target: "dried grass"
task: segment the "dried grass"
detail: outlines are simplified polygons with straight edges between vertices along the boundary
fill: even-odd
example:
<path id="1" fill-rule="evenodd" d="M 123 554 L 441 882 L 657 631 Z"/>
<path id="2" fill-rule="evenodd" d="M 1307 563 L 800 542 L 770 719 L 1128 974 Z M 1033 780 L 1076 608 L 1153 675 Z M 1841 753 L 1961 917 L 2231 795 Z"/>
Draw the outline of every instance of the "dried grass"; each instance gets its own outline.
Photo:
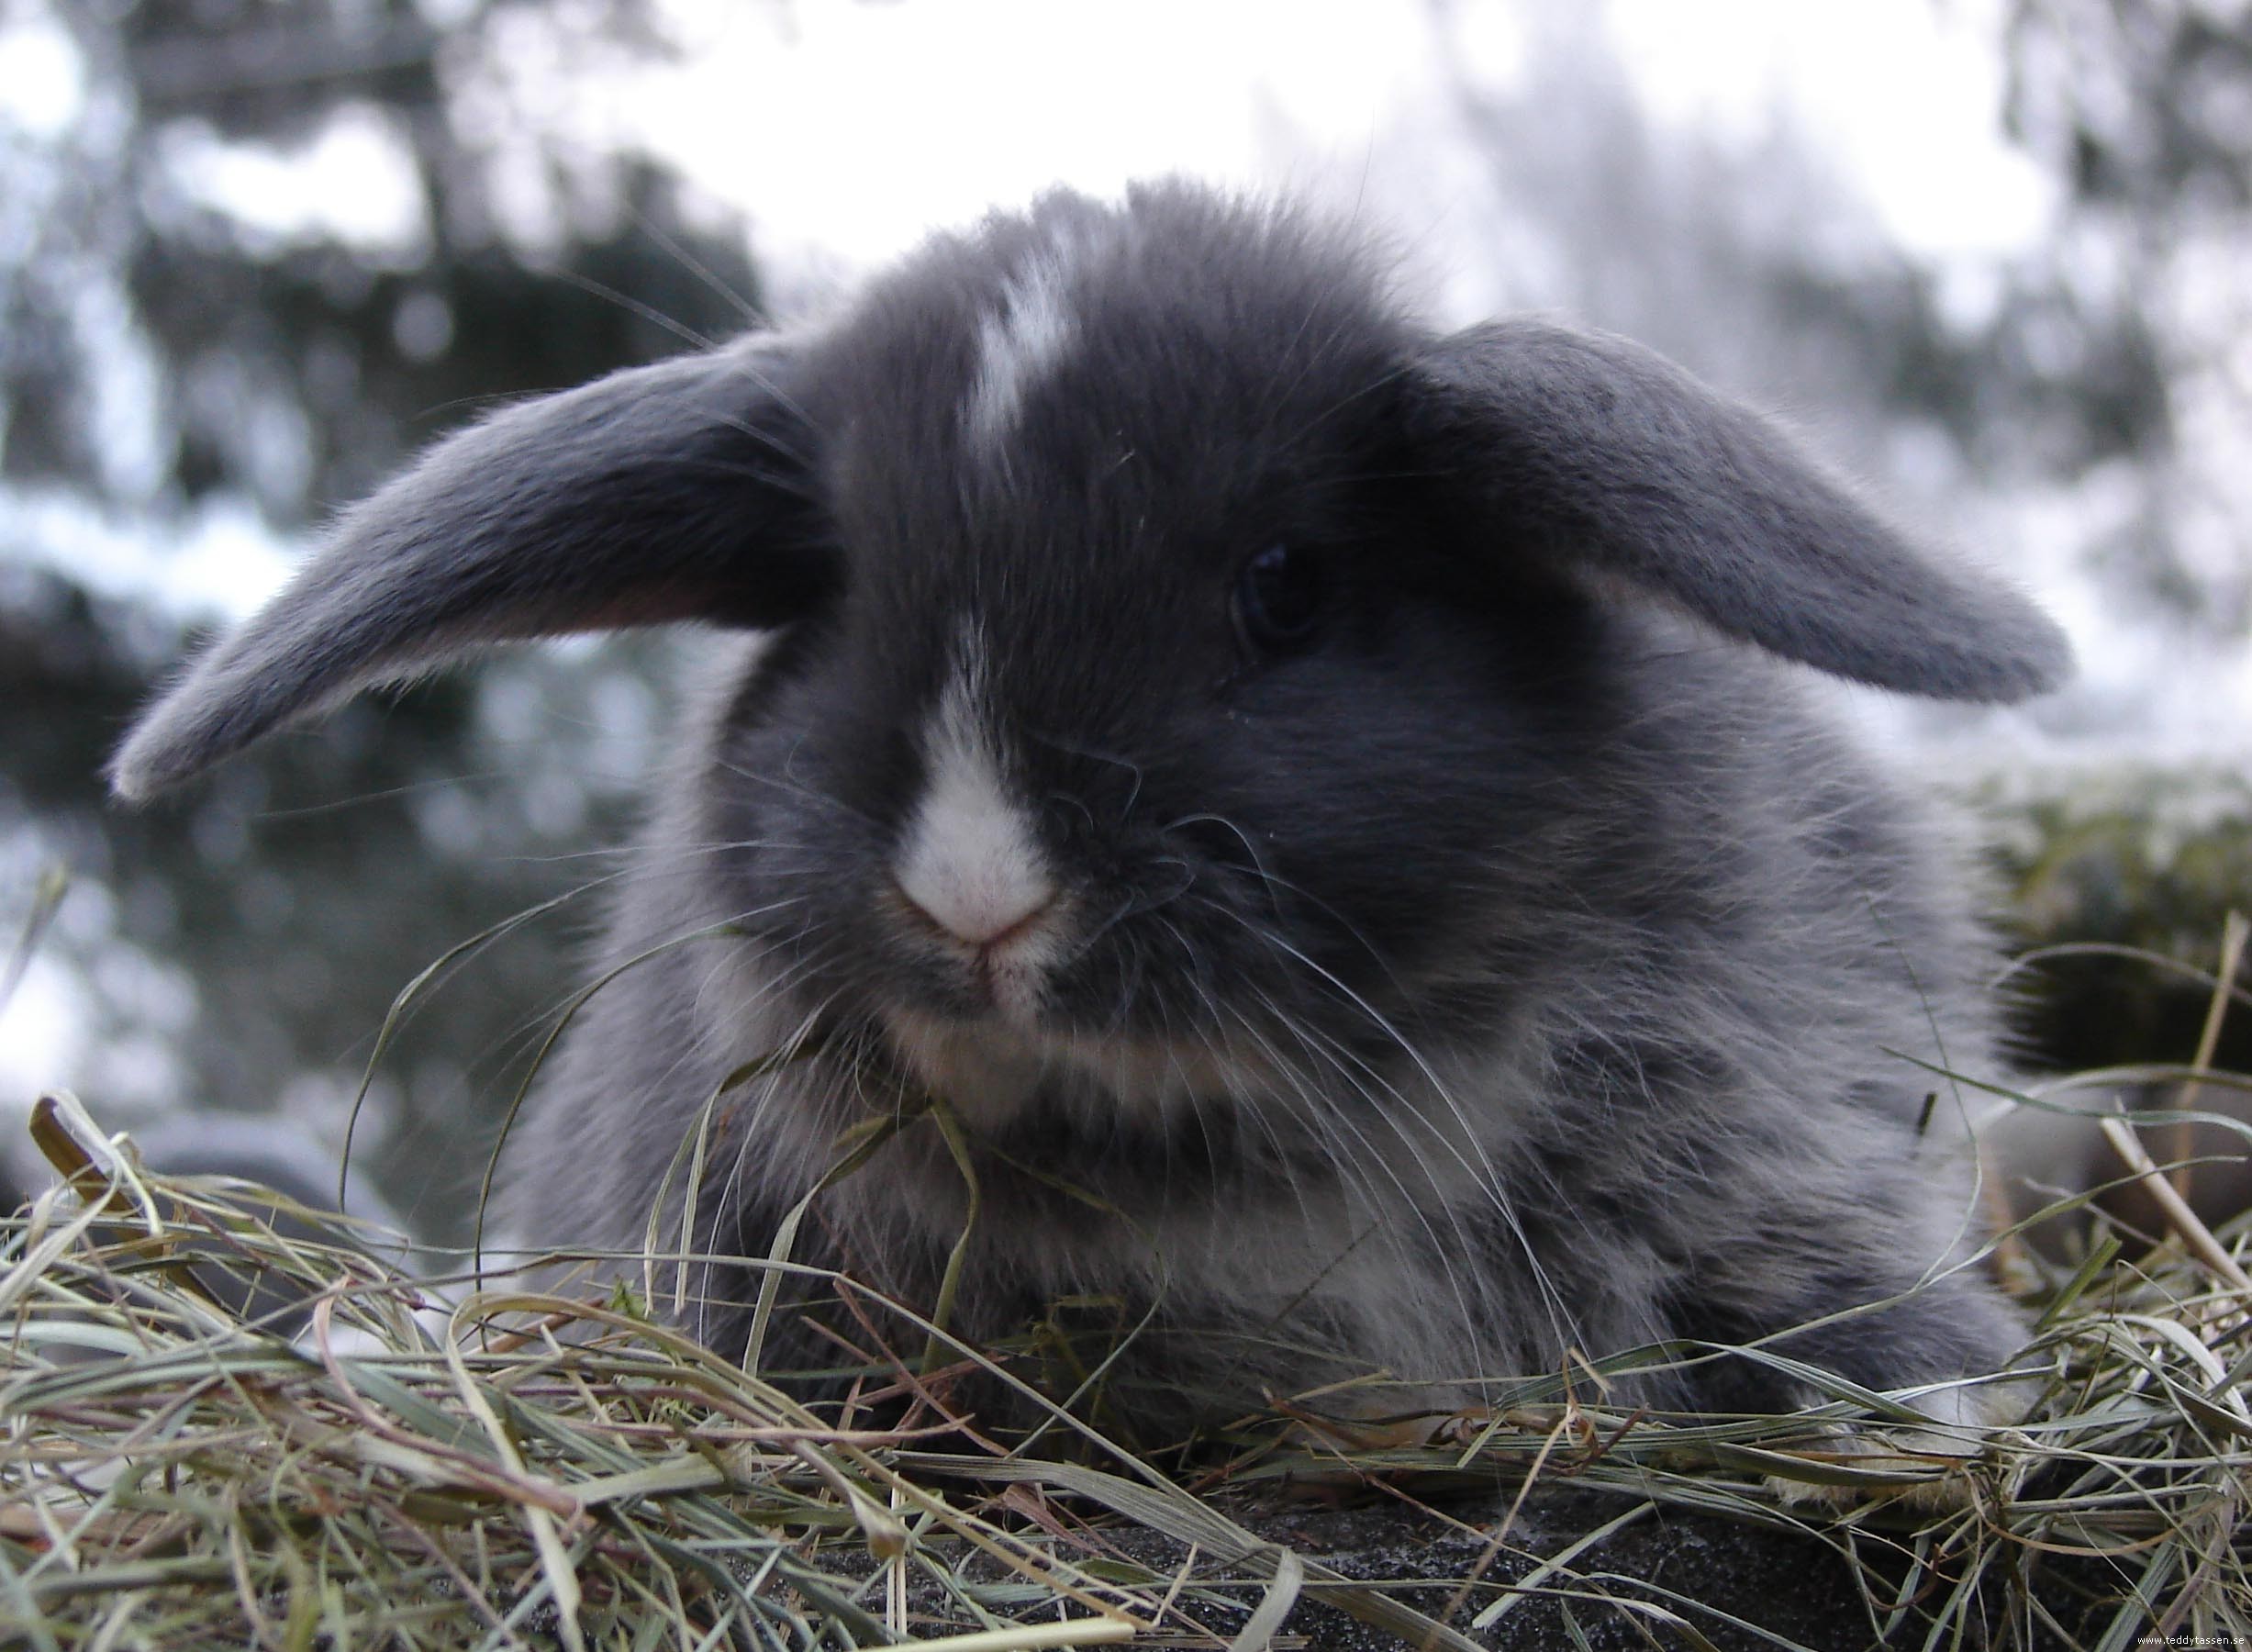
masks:
<path id="1" fill-rule="evenodd" d="M 1659 1416 L 1609 1404 L 1610 1379 L 1637 1366 L 1716 1356 L 1698 1345 L 1649 1349 L 1511 1385 L 1489 1410 L 1393 1432 L 1322 1422 L 1323 1396 L 1300 1396 L 1160 1468 L 1059 1412 L 1031 1455 L 989 1441 L 948 1414 L 945 1379 L 929 1358 L 882 1374 L 899 1402 L 809 1410 L 775 1382 L 693 1345 L 618 1288 L 599 1300 L 514 1288 L 507 1277 L 406 1278 L 378 1239 L 238 1183 L 154 1176 L 62 1097 L 47 1100 L 34 1132 L 65 1180 L 6 1225 L 0 1250 L 0 1642 L 54 1652 L 135 1647 L 841 1647 L 905 1643 L 966 1652 L 1127 1641 L 1253 1648 L 1271 1645 L 1300 1599 L 1318 1598 L 1414 1646 L 1469 1648 L 1504 1633 L 1527 1602 L 1603 1602 L 1698 1646 L 1710 1630 L 1793 1645 L 1603 1566 L 1607 1540 L 1652 1514 L 1691 1511 L 1819 1537 L 1860 1569 L 1869 1627 L 1915 1646 L 2084 1646 L 2115 1652 L 2153 1633 L 2252 1646 L 2252 1323 L 2245 1220 L 2211 1233 L 2180 1208 L 2169 1240 L 2136 1262 L 2106 1239 L 2068 1269 L 2017 1253 L 2012 1263 L 2041 1317 L 2021 1367 L 2041 1392 L 2022 1425 L 1944 1440 L 1902 1401 L 1792 1367 L 1831 1403 L 1789 1419 Z M 1245 1492 L 1312 1479 L 1430 1499 L 1469 1486 L 1486 1494 L 1479 1558 L 1455 1577 L 1352 1580 L 1243 1523 Z M 1560 1482 L 1604 1493 L 1617 1512 L 1558 1550 L 1534 1553 L 1517 1517 L 1528 1494 Z M 1883 1457 L 1842 1436 L 1847 1419 L 1922 1428 Z M 1014 1379 L 907 1314 L 947 1361 Z M 2068 1613 L 2035 1577 L 2082 1579 Z M 2168 1179 L 2144 1158 L 2122 1174 Z"/>

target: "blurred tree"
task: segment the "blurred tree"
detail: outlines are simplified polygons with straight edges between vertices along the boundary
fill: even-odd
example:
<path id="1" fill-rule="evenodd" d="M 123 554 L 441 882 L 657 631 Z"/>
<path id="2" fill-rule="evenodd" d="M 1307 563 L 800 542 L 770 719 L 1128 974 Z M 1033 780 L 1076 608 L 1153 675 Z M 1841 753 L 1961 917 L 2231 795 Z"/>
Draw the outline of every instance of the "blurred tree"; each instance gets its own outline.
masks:
<path id="1" fill-rule="evenodd" d="M 2020 355 L 2020 385 L 2040 385 L 2080 409 L 2092 459 L 2114 452 L 2135 460 L 2135 502 L 2097 549 L 2191 622 L 2228 636 L 2252 627 L 2252 481 L 2241 448 L 2252 414 L 2252 289 L 2242 274 L 2252 250 L 2252 0 L 2013 0 L 2006 15 L 2007 122 L 2020 142 L 2046 161 L 2063 184 L 2069 207 L 2063 230 L 2019 282 L 2050 334 L 2124 340 L 2123 371 L 2106 378 L 2073 374 L 2070 357 L 2051 366 L 2031 350 Z"/>
<path id="2" fill-rule="evenodd" d="M 1527 11 L 1537 67 L 1499 91 L 1465 68 L 1475 54 L 1453 49 L 1454 100 L 1495 208 L 1495 245 L 1528 250 L 1511 269 L 1510 302 L 1554 303 L 1638 338 L 1763 399 L 1834 423 L 1829 438 L 1875 452 L 1907 428 L 1943 431 L 1970 475 L 2069 474 L 2122 455 L 2143 456 L 2166 441 L 2168 374 L 2150 316 L 2135 303 L 2094 304 L 2047 248 L 2003 276 L 1992 301 L 1961 315 L 1948 304 L 1949 269 L 1902 248 L 1786 118 L 1755 143 L 1656 124 L 1613 50 L 1601 7 Z M 1461 0 L 1428 0 L 1444 40 L 1464 26 Z"/>
<path id="3" fill-rule="evenodd" d="M 0 113 L 0 840 L 12 870 L 56 858 L 74 869 L 82 912 L 107 908 L 115 921 L 60 925 L 102 1029 L 88 1072 L 53 1078 L 128 1088 L 132 1029 L 164 1021 L 179 1061 L 136 1100 L 271 1110 L 347 1093 L 391 995 L 452 945 L 598 871 L 554 858 L 595 836 L 588 817 L 617 814 L 657 714 L 634 650 L 570 664 L 528 655 L 345 714 L 140 817 L 106 808 L 95 770 L 127 717 L 182 644 L 179 617 L 85 585 L 79 545 L 178 543 L 215 519 L 260 521 L 278 538 L 365 491 L 412 450 L 497 396 L 563 385 L 741 327 L 758 297 L 739 224 L 704 211 L 647 161 L 574 150 L 524 61 L 620 61 L 664 49 L 642 0 L 594 0 L 568 8 L 455 0 L 442 7 L 394 0 L 76 0 L 0 12 L 0 42 L 61 76 L 44 122 Z M 568 977 L 557 955 L 589 913 L 517 940 L 437 992 L 385 1077 L 373 1168 L 413 1207 L 418 1182 L 438 1178 L 424 1216 L 444 1218 L 474 1185 L 509 1052 Z"/>
<path id="4" fill-rule="evenodd" d="M 2252 0 L 2012 0 L 2004 26 L 2010 131 L 2058 178 L 2067 207 L 2056 236 L 2016 272 L 2012 306 L 2026 312 L 1994 391 L 2083 436 L 2063 476 L 2108 478 L 2124 501 L 2097 520 L 2087 551 L 2117 587 L 2155 601 L 2191 637 L 2241 649 L 2252 620 L 2252 471 L 2243 451 L 2252 418 Z M 2012 854 L 2003 866 L 2022 893 L 2023 928 L 2043 940 L 2135 946 L 2200 967 L 2211 967 L 2224 911 L 2243 909 L 2252 806 L 2237 763 L 2209 777 L 2137 776 L 2124 800 L 2094 785 L 2035 810 L 2037 854 Z M 2207 1009 L 2208 990 L 2193 979 L 2124 968 L 2103 956 L 2067 955 L 2044 964 L 2035 1032 L 2066 1057 L 2187 1057 Z M 2252 1059 L 2252 1040 L 2240 1015 L 2224 1024 L 2220 1065 L 2242 1071 Z M 2193 676 L 2199 656 L 2185 649 L 2169 666 Z"/>

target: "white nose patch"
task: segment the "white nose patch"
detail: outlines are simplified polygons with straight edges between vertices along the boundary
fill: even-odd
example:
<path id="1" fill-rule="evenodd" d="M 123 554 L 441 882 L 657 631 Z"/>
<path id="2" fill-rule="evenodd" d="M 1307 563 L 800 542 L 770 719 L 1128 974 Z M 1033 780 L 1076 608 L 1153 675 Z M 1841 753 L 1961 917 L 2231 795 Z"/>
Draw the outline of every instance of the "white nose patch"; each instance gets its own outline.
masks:
<path id="1" fill-rule="evenodd" d="M 969 947 L 984 948 L 1020 932 L 1056 900 L 1057 891 L 1027 811 L 1005 787 L 993 744 L 977 714 L 977 673 L 967 664 L 955 672 L 924 732 L 926 789 L 902 841 L 893 871 L 899 891 L 937 926 Z"/>

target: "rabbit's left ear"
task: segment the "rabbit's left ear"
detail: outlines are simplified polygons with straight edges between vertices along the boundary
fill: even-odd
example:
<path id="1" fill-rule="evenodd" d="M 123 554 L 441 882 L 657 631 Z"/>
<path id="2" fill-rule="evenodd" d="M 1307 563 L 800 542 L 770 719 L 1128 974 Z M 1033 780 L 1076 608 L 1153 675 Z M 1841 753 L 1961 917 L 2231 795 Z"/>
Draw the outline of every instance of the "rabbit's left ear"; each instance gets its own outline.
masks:
<path id="1" fill-rule="evenodd" d="M 836 582 L 835 559 L 811 521 L 812 432 L 786 385 L 793 357 L 786 340 L 762 334 L 718 350 L 624 370 L 582 387 L 518 404 L 444 440 L 406 474 L 341 517 L 320 551 L 263 610 L 208 653 L 138 721 L 109 767 L 115 794 L 136 802 L 188 778 L 276 729 L 317 714 L 363 686 L 428 670 L 495 642 L 692 620 L 750 628 L 783 627 L 806 614 Z"/>
<path id="2" fill-rule="evenodd" d="M 1511 542 L 1601 584 L 1623 583 L 1667 600 L 1724 632 L 1839 676 L 1934 698 L 2011 702 L 2055 686 L 2071 672 L 2070 647 L 2059 630 L 2020 595 L 1972 570 L 1942 565 L 1917 549 L 1758 415 L 1714 392 L 1667 360 L 1625 340 L 1528 318 L 1479 325 L 1433 342 L 1413 370 L 1444 468 L 1466 479 L 1496 543 Z"/>

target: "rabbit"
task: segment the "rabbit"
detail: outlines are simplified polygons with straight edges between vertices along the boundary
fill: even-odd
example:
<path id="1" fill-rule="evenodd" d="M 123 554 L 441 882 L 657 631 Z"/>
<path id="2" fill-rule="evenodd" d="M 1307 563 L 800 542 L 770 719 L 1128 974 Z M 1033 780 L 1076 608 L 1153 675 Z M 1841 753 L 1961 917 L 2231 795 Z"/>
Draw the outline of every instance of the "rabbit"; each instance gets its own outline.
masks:
<path id="1" fill-rule="evenodd" d="M 1946 701 L 2012 702 L 2054 686 L 2071 668 L 2062 632 L 1994 576 L 1920 550 L 1775 425 L 1632 341 L 1532 315 L 1444 331 L 1399 298 L 1396 261 L 1372 236 L 1301 208 L 1168 180 L 1104 204 L 1067 191 L 930 241 L 825 318 L 636 368 L 485 417 L 340 519 L 296 580 L 154 704 L 112 761 L 115 793 L 138 801 L 353 693 L 510 640 L 693 621 L 730 634 L 711 687 L 681 729 L 608 910 L 589 997 L 502 1155 L 507 1220 L 532 1245 L 638 1253 L 652 1231 L 696 1256 L 678 1317 L 712 1349 L 777 1369 L 843 1371 L 905 1324 L 842 1311 L 805 1267 L 835 1269 L 926 1316 L 975 1344 L 1086 1314 L 1119 1331 L 1105 1401 L 1150 1426 L 1214 1420 L 1273 1396 L 1384 1379 L 1436 1410 L 1649 1344 L 1677 1347 L 1612 1380 L 1638 1404 L 1772 1410 L 1816 1398 L 1807 1367 L 1974 1422 L 2025 1333 L 1988 1276 L 1955 1073 L 1997 1075 L 2007 1058 L 1976 893 L 1950 821 L 1855 745 L 1818 675 Z"/>

